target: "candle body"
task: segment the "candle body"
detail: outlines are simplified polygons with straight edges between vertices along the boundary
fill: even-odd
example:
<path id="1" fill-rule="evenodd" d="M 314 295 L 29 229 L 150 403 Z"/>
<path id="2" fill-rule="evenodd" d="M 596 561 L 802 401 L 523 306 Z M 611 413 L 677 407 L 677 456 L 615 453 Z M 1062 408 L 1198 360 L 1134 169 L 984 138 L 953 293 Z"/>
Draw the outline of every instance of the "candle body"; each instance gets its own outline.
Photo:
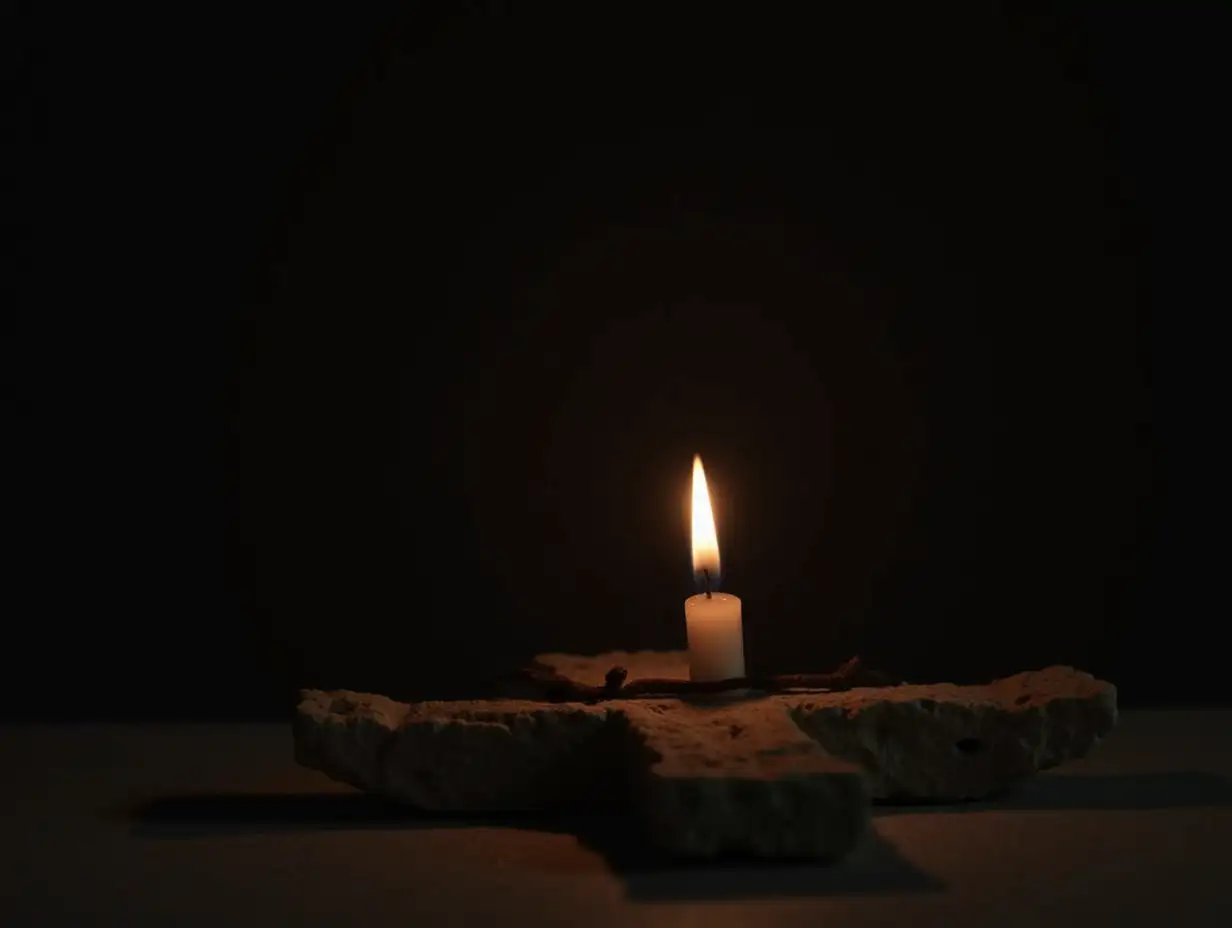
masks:
<path id="1" fill-rule="evenodd" d="M 696 594 L 685 601 L 690 677 L 692 681 L 716 681 L 745 676 L 743 644 L 741 599 L 730 594 L 715 593 L 710 597 Z"/>

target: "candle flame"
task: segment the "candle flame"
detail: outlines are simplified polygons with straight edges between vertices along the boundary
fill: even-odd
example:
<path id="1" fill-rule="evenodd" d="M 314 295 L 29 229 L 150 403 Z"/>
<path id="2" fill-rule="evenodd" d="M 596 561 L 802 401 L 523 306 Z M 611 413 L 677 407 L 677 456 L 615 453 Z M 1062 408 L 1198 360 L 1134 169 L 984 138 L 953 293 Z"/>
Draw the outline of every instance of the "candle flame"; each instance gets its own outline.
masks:
<path id="1" fill-rule="evenodd" d="M 699 455 L 695 455 L 693 462 L 692 490 L 692 560 L 694 574 L 700 576 L 705 570 L 713 582 L 717 581 L 720 573 L 720 557 L 712 506 L 702 462 Z"/>

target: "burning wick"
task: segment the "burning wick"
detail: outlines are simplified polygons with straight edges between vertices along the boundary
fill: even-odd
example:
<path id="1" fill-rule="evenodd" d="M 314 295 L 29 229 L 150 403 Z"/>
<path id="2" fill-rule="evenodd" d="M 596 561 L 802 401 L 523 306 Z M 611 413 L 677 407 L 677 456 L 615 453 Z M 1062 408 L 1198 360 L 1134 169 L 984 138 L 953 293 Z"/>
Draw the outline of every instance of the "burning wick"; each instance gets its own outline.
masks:
<path id="1" fill-rule="evenodd" d="M 722 576 L 720 556 L 712 506 L 700 457 L 695 455 L 693 465 L 692 507 L 692 563 L 694 583 L 701 582 L 702 591 L 686 599 L 685 608 L 690 670 L 690 679 L 694 682 L 713 682 L 745 677 L 744 667 L 741 600 L 737 597 L 717 589 Z"/>

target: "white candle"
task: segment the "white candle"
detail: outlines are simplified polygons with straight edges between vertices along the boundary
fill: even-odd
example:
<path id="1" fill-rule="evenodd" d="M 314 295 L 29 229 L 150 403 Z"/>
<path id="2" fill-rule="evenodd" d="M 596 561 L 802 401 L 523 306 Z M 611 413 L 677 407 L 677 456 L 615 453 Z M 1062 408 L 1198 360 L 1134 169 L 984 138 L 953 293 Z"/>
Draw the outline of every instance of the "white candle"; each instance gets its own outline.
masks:
<path id="1" fill-rule="evenodd" d="M 696 681 L 709 681 L 724 680 L 744 676 L 741 601 L 738 597 L 723 593 L 713 593 L 709 598 L 703 594 L 690 597 L 685 603 L 689 657 L 690 679 Z"/>
<path id="2" fill-rule="evenodd" d="M 694 574 L 706 582 L 707 592 L 687 598 L 685 609 L 691 681 L 712 681 L 743 677 L 745 673 L 744 663 L 741 602 L 738 597 L 714 591 L 720 576 L 719 550 L 712 508 L 705 476 L 700 457 L 695 455 L 693 466 L 692 505 L 692 554 Z"/>

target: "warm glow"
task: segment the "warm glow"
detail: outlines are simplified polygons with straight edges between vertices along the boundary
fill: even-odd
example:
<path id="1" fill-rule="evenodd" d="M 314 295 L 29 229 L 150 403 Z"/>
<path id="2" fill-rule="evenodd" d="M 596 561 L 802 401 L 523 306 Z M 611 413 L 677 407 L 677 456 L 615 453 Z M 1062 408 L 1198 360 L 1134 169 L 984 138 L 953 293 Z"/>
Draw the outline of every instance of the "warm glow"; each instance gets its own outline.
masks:
<path id="1" fill-rule="evenodd" d="M 701 574 L 703 570 L 708 571 L 711 579 L 717 581 L 720 571 L 719 549 L 711 501 L 704 471 L 700 457 L 695 455 L 693 465 L 692 492 L 692 560 L 694 574 Z"/>

